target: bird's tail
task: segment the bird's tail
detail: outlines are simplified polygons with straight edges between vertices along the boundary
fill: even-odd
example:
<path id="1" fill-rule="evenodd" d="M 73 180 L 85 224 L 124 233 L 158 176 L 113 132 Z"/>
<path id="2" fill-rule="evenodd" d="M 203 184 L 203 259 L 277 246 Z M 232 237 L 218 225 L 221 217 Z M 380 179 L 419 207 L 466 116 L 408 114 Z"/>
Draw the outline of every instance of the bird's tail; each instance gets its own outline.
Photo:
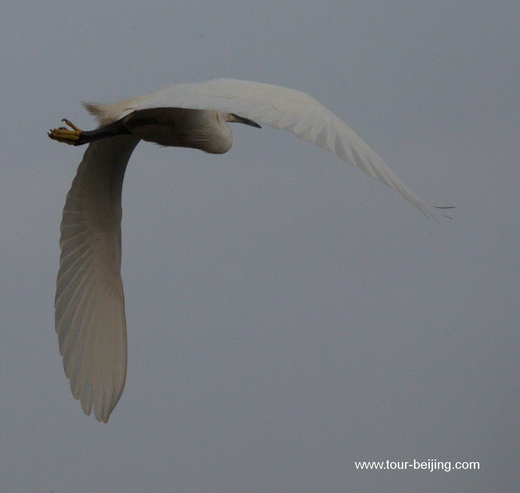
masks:
<path id="1" fill-rule="evenodd" d="M 133 106 L 134 102 L 134 98 L 129 98 L 119 102 L 110 104 L 83 102 L 83 106 L 93 115 L 101 126 L 104 126 L 114 122 L 121 118 L 122 112 Z"/>

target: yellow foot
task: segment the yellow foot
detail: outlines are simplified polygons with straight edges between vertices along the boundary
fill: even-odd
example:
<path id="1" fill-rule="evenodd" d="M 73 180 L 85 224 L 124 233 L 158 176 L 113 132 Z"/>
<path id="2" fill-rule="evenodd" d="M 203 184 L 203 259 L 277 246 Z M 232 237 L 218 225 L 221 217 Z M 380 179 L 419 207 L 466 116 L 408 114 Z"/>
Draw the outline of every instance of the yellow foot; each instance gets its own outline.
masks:
<path id="1" fill-rule="evenodd" d="M 61 120 L 73 130 L 62 127 L 50 130 L 48 134 L 49 137 L 54 140 L 76 146 L 82 144 L 80 137 L 83 132 L 67 119 Z"/>

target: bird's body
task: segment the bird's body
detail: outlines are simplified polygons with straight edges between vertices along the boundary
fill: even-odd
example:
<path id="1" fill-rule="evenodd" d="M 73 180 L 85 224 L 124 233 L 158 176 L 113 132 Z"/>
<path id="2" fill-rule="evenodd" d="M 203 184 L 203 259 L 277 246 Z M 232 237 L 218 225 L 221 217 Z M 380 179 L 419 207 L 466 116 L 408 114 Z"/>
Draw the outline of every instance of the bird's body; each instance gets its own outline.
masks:
<path id="1" fill-rule="evenodd" d="M 185 147 L 199 149 L 209 153 L 222 154 L 228 151 L 232 145 L 232 133 L 230 128 L 225 124 L 224 115 L 216 110 L 193 110 L 177 108 L 161 108 L 159 109 L 143 110 L 127 116 L 125 124 L 132 134 L 137 136 L 146 141 L 166 146 Z"/>
<path id="2" fill-rule="evenodd" d="M 256 121 L 275 127 L 289 130 L 299 137 L 335 154 L 396 190 L 426 215 L 433 215 L 434 209 L 420 200 L 383 162 L 375 152 L 341 120 L 308 95 L 291 89 L 255 82 L 219 79 L 203 83 L 174 85 L 137 98 L 127 99 L 115 104 L 86 104 L 87 109 L 96 116 L 100 124 L 98 130 L 82 131 L 65 120 L 72 129 L 58 128 L 48 133 L 51 138 L 74 145 L 89 144 L 67 197 L 61 227 L 61 253 L 55 304 L 56 326 L 66 375 L 70 380 L 73 396 L 80 400 L 85 413 L 90 414 L 93 408 L 98 420 L 106 422 L 122 394 L 126 376 L 127 347 L 123 289 L 120 272 L 121 254 L 121 193 L 126 166 L 133 150 L 140 140 L 171 146 L 193 148 L 216 154 L 226 153 L 232 147 L 232 133 L 226 122 L 237 122 L 259 127 Z"/>

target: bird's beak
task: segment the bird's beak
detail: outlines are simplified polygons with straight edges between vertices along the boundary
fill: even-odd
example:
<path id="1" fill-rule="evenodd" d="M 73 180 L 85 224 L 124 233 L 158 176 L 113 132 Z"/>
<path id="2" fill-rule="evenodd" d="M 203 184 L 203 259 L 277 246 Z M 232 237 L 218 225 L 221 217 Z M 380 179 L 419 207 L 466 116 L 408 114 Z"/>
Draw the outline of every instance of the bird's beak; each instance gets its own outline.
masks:
<path id="1" fill-rule="evenodd" d="M 255 122 L 251 120 L 231 113 L 229 121 L 232 122 L 236 122 L 248 125 L 253 127 L 260 128 L 261 128 L 261 126 Z"/>

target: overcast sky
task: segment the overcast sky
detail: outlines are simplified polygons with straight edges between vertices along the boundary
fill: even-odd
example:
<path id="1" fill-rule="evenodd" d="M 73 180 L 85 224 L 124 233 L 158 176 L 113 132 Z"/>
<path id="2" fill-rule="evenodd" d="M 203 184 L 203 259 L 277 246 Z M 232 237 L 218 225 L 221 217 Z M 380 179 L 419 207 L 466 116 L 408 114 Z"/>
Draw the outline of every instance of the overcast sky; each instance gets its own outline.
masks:
<path id="1" fill-rule="evenodd" d="M 512 492 L 519 486 L 519 475 L 520 169 L 519 145 L 520 5 L 512 1 L 219 1 L 73 1 L 5 2 L 1 10 L 0 282 L 0 370 L 1 392 L 0 491 L 19 493 L 168 492 L 246 493 L 391 492 Z M 240 78 L 283 85 L 310 93 L 358 132 L 420 197 L 436 205 L 456 205 L 452 220 L 429 221 L 398 194 L 333 156 L 284 132 L 234 125 L 235 147 L 223 156 L 140 143 L 130 162 L 124 187 L 123 262 L 129 345 L 128 377 L 124 394 L 107 425 L 85 416 L 71 394 L 58 350 L 53 308 L 61 209 L 84 149 L 58 144 L 45 135 L 65 117 L 87 130 L 96 125 L 79 101 L 111 102 L 174 83 L 203 81 L 218 77 Z M 415 461 L 480 461 L 481 471 L 355 471 L 355 460 Z"/>

